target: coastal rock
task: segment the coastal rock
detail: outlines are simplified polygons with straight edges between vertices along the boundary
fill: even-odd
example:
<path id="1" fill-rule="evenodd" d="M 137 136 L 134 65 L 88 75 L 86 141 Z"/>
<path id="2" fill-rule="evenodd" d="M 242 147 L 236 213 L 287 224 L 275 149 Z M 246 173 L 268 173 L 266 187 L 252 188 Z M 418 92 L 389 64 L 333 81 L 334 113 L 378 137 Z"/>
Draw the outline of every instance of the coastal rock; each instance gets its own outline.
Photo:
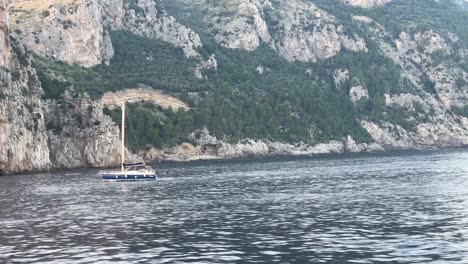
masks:
<path id="1" fill-rule="evenodd" d="M 51 101 L 47 106 L 46 121 L 49 128 L 48 133 L 51 160 L 55 168 L 107 167 L 119 166 L 120 162 L 120 141 L 119 137 L 120 133 L 119 129 L 113 121 L 108 116 L 103 114 L 103 104 L 97 101 L 93 101 L 88 97 L 75 98 L 71 95 L 67 93 L 64 98 L 57 102 Z M 127 151 L 126 158 L 127 162 L 141 161 L 141 159 Z"/>
<path id="2" fill-rule="evenodd" d="M 322 143 L 312 147 L 312 148 L 309 149 L 310 154 L 326 154 L 333 153 L 337 154 L 340 153 L 344 153 L 344 147 L 343 142 L 337 141 L 332 141 L 328 143 Z"/>
<path id="3" fill-rule="evenodd" d="M 148 162 L 155 161 L 160 161 L 162 156 L 164 155 L 164 154 L 163 150 L 153 147 L 150 146 L 144 149 L 145 150 L 140 151 L 139 156 L 143 157 L 144 161 Z"/>
<path id="4" fill-rule="evenodd" d="M 310 155 L 350 153 L 385 151 L 385 149 L 376 143 L 363 143 L 357 144 L 351 136 L 348 136 L 341 141 L 332 141 L 313 145 L 309 145 L 304 143 L 292 144 L 280 142 L 273 142 L 266 140 L 259 140 L 247 139 L 241 140 L 235 143 L 229 143 L 212 136 L 207 129 L 196 131 L 189 136 L 189 140 L 195 142 L 195 146 L 187 142 L 172 148 L 157 149 L 150 147 L 140 153 L 148 162 L 155 161 L 180 161 L 201 160 L 222 159 L 239 158 L 256 157 L 280 155 Z"/>
<path id="5" fill-rule="evenodd" d="M 8 14 L 6 10 L 5 1 L 0 1 L 0 8 L 0 119 L 0 174 L 27 171 L 45 170 L 49 168 L 51 164 L 49 158 L 49 151 L 47 143 L 46 127 L 44 121 L 43 105 L 41 100 L 42 90 L 34 70 L 31 66 L 31 58 L 25 51 L 21 43 L 13 36 L 9 36 L 10 32 L 8 21 Z"/>
<path id="6" fill-rule="evenodd" d="M 365 8 L 371 8 L 377 6 L 383 5 L 388 3 L 392 1 L 393 0 L 344 0 L 344 2 L 350 5 L 357 6 Z"/>
<path id="7" fill-rule="evenodd" d="M 199 148 L 195 148 L 191 143 L 185 142 L 180 145 L 176 146 L 172 148 L 167 151 L 167 155 L 171 156 L 175 160 L 189 160 L 193 157 L 199 156 L 201 153 Z"/>
<path id="8" fill-rule="evenodd" d="M 278 22 L 280 26 L 275 31 L 273 38 L 276 40 L 274 44 L 280 55 L 290 61 L 314 62 L 330 58 L 336 56 L 342 48 L 352 51 L 360 51 L 367 52 L 367 48 L 363 39 L 354 35 L 350 36 L 345 33 L 342 26 L 338 22 L 335 17 L 320 9 L 312 3 L 294 0 L 282 1 L 278 4 L 277 11 Z"/>
<path id="9" fill-rule="evenodd" d="M 241 49 L 252 51 L 256 49 L 263 43 L 275 50 L 282 56 L 290 61 L 314 62 L 333 57 L 343 48 L 352 51 L 359 51 L 368 52 L 364 39 L 358 36 L 346 34 L 336 18 L 309 2 L 298 0 L 272 1 L 266 0 L 238 0 L 234 1 L 222 0 L 218 2 L 214 2 L 203 0 L 197 1 L 196 4 L 191 1 L 185 0 L 186 5 L 201 5 L 208 7 L 206 18 L 209 27 L 217 42 L 224 47 L 234 49 Z"/>
<path id="10" fill-rule="evenodd" d="M 5 68 L 9 66 L 9 62 L 11 55 L 11 50 L 9 42 L 9 37 L 8 37 L 10 29 L 9 28 L 9 21 L 8 16 L 7 7 L 4 2 L 0 2 L 0 67 Z M 1 76 L 5 78 L 7 76 Z"/>
<path id="11" fill-rule="evenodd" d="M 53 100 L 43 101 L 43 90 L 34 70 L 31 66 L 31 57 L 25 50 L 19 41 L 14 36 L 10 36 L 0 50 L 0 53 L 4 59 L 0 68 L 0 81 L 2 88 L 0 92 L 0 163 L 0 174 L 47 170 L 52 169 L 117 166 L 120 162 L 119 145 L 120 147 L 119 129 L 109 117 L 103 114 L 103 106 L 101 102 L 92 100 L 86 96 L 78 96 L 67 93 L 57 101 Z M 127 152 L 127 161 L 142 161 L 139 157 Z M 2 30 L 0 34 L 9 33 Z M 0 39 L 7 37 L 2 35 Z"/>
<path id="12" fill-rule="evenodd" d="M 271 39 L 266 22 L 263 18 L 262 6 L 270 4 L 268 0 L 262 3 L 264 1 L 239 0 L 229 1 L 224 1 L 220 8 L 213 6 L 211 9 L 214 15 L 210 16 L 210 20 L 214 21 L 212 30 L 216 32 L 215 37 L 216 41 L 225 47 L 235 49 L 243 49 L 252 51 L 259 47 L 261 41 L 269 43 Z M 236 15 L 228 16 L 223 15 L 225 9 L 234 11 Z"/>
<path id="13" fill-rule="evenodd" d="M 376 142 L 384 148 L 388 150 L 416 149 L 418 148 L 412 135 L 407 131 L 401 127 L 397 125 L 390 124 L 385 122 L 380 125 L 378 125 L 372 122 L 362 121 L 361 124 L 367 131 L 371 136 L 375 142 Z"/>
<path id="14" fill-rule="evenodd" d="M 226 144 L 222 145 L 222 147 L 219 152 L 219 155 L 226 157 L 250 157 L 267 156 L 269 153 L 269 147 L 265 142 L 261 141 L 257 141 L 250 139 L 245 140 L 241 141 L 234 145 Z"/>
<path id="15" fill-rule="evenodd" d="M 13 29 L 17 31 L 23 42 L 28 49 L 43 57 L 50 57 L 71 64 L 75 63 L 85 67 L 89 67 L 108 61 L 113 53 L 112 48 L 109 44 L 108 37 L 106 38 L 102 24 L 100 20 L 101 15 L 99 3 L 96 1 L 88 1 L 84 0 L 74 1 L 68 0 L 66 1 L 54 1 L 49 5 L 46 3 L 35 3 L 38 1 L 16 1 L 12 3 L 12 21 Z"/>
<path id="16" fill-rule="evenodd" d="M 194 73 L 198 78 L 202 78 L 201 69 L 216 69 L 217 65 L 212 57 L 204 61 L 198 51 L 203 46 L 199 35 L 166 13 L 158 3 L 150 0 L 129 1 L 117 0 L 80 0 L 52 1 L 49 5 L 23 0 L 13 2 L 10 9 L 13 13 L 14 29 L 18 31 L 26 46 L 40 56 L 53 58 L 57 60 L 86 67 L 90 67 L 103 63 L 108 64 L 114 53 L 108 30 L 125 30 L 146 38 L 163 40 L 183 49 L 187 58 L 195 58 L 200 62 Z M 274 49 L 282 56 L 290 61 L 314 62 L 334 57 L 343 49 L 356 52 L 367 52 L 367 47 L 363 38 L 346 32 L 335 17 L 319 8 L 312 3 L 299 0 L 274 1 L 264 0 L 242 0 L 213 2 L 205 0 L 195 1 L 186 1 L 188 5 L 204 6 L 207 10 L 205 19 L 217 43 L 227 48 L 253 51 L 263 43 Z"/>
<path id="17" fill-rule="evenodd" d="M 452 46 L 448 45 L 446 39 L 431 30 L 423 32 L 418 32 L 412 35 L 406 32 L 401 32 L 394 46 L 384 42 L 380 42 L 380 46 L 384 54 L 391 59 L 403 69 L 402 73 L 412 84 L 422 90 L 428 83 L 421 83 L 421 79 L 426 76 L 434 84 L 434 88 L 443 105 L 446 109 L 450 109 L 454 106 L 461 107 L 468 103 L 468 85 L 466 81 L 462 82 L 457 82 L 457 80 L 464 80 L 466 72 L 456 64 L 454 64 L 440 59 L 449 56 L 455 52 Z M 456 40 L 456 38 L 448 37 L 449 41 Z"/>
<path id="18" fill-rule="evenodd" d="M 71 64 L 76 64 L 86 67 L 90 67 L 103 63 L 107 64 L 114 53 L 108 30 L 126 30 L 143 37 L 163 40 L 183 49 L 187 57 L 201 58 L 197 50 L 202 44 L 199 36 L 189 28 L 177 22 L 174 17 L 166 15 L 157 8 L 155 1 L 147 0 L 132 1 L 114 0 L 71 0 L 43 2 L 24 0 L 19 0 L 12 3 L 10 7 L 14 29 L 19 35 L 27 48 L 44 57 L 48 57 Z"/>
<path id="19" fill-rule="evenodd" d="M 343 85 L 349 80 L 349 70 L 347 69 L 336 69 L 334 72 L 333 77 L 335 85 L 336 88 L 340 90 L 341 90 Z"/>
<path id="20" fill-rule="evenodd" d="M 163 1 L 86 0 L 11 1 L 11 24 L 4 1 L 0 3 L 0 85 L 0 174 L 58 168 L 111 167 L 119 164 L 119 128 L 103 111 L 104 106 L 114 109 L 126 101 L 134 103 L 150 102 L 164 109 L 196 111 L 197 103 L 190 107 L 176 97 L 196 99 L 196 103 L 208 98 L 218 83 L 206 90 L 201 86 L 212 76 L 208 69 L 218 69 L 218 59 L 224 63 L 226 59 L 223 48 L 248 50 L 254 58 L 275 52 L 291 62 L 308 62 L 307 66 L 297 63 L 306 80 L 301 88 L 314 87 L 326 93 L 330 83 L 336 87 L 330 94 L 355 103 L 348 110 L 358 111 L 357 120 L 371 138 L 362 137 L 367 143 L 357 142 L 350 135 L 319 143 L 313 138 L 308 139 L 309 144 L 302 142 L 290 143 L 248 138 L 232 142 L 221 136 L 215 138 L 207 129 L 195 131 L 181 144 L 160 149 L 149 146 L 139 154 L 149 161 L 179 161 L 199 159 L 237 158 L 273 155 L 309 155 L 333 153 L 348 153 L 466 146 L 468 142 L 468 120 L 460 114 L 468 102 L 468 76 L 463 59 L 468 52 L 462 37 L 439 29 L 427 30 L 404 28 L 396 35 L 369 17 L 350 14 L 352 21 L 322 9 L 324 3 L 298 0 L 271 1 L 267 0 L 237 0 L 233 1 L 177 0 L 193 7 L 203 8 L 204 12 L 197 14 L 195 9 L 185 18 L 170 10 L 164 10 Z M 28 50 L 46 58 L 86 67 L 109 63 L 114 54 L 111 37 L 112 31 L 131 31 L 140 37 L 165 41 L 182 50 L 191 66 L 190 71 L 201 80 L 190 93 L 176 87 L 171 87 L 174 96 L 147 87 L 131 88 L 116 92 L 107 92 L 101 100 L 92 100 L 85 94 L 76 93 L 70 85 L 64 96 L 53 100 L 43 98 L 42 86 L 37 77 Z M 402 75 L 401 79 L 393 85 L 376 89 L 379 84 L 368 80 L 374 76 L 366 76 L 347 62 L 368 52 L 367 39 L 379 45 L 371 52 L 386 56 L 378 61 L 392 60 L 397 66 L 382 74 Z M 269 96 L 256 87 L 256 77 L 269 79 L 274 71 L 275 64 L 288 63 L 278 58 L 254 60 L 238 72 L 248 72 L 249 81 L 246 86 L 253 86 L 252 92 L 260 99 Z M 387 0 L 349 1 L 348 4 L 368 8 L 376 7 L 391 1 Z M 337 68 L 333 68 L 334 57 L 345 50 L 357 53 L 337 57 Z M 365 111 L 374 106 L 379 107 L 378 119 Z M 319 70 L 311 63 L 327 60 L 326 66 Z M 127 151 L 128 161 L 137 161 L 139 157 Z M 355 14 L 366 14 L 369 12 L 348 7 Z M 200 36 L 196 32 L 208 37 L 204 48 Z M 216 58 L 210 51 L 223 50 Z M 288 97 L 288 87 L 284 87 L 284 97 Z M 214 78 L 224 79 L 224 73 Z M 227 51 L 233 54 L 244 51 Z"/>
<path id="21" fill-rule="evenodd" d="M 361 124 L 371 136 L 375 142 L 387 150 L 397 150 L 420 149 L 424 149 L 437 147 L 441 148 L 446 147 L 458 147 L 468 145 L 468 130 L 466 126 L 468 123 L 466 118 L 461 118 L 456 123 L 452 116 L 441 116 L 437 121 L 430 123 L 422 123 L 417 125 L 416 130 L 412 131 L 413 130 L 408 131 L 400 126 L 391 124 L 387 122 L 383 122 L 379 124 L 362 120 Z"/>

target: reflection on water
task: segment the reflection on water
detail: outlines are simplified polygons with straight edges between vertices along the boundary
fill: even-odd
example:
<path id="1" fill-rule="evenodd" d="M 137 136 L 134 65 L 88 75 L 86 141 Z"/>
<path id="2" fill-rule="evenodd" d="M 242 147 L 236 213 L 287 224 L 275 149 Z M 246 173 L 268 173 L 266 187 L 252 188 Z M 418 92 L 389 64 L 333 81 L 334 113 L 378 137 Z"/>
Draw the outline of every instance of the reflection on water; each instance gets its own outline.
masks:
<path id="1" fill-rule="evenodd" d="M 251 161 L 219 161 L 160 165 L 160 179 L 154 182 L 134 183 L 114 183 L 102 182 L 95 171 L 0 177 L 0 263 L 107 263 L 384 263 L 468 263 L 468 151 L 444 151 L 437 152 L 382 155 L 375 156 L 361 155 L 346 157 L 296 158 L 280 158 Z"/>

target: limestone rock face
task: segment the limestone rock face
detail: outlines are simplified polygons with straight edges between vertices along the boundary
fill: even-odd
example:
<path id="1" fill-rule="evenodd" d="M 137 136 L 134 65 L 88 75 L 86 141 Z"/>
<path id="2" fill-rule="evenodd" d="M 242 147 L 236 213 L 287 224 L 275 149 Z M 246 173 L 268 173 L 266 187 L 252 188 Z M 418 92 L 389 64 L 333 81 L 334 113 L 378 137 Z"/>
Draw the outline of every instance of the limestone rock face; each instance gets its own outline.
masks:
<path id="1" fill-rule="evenodd" d="M 462 106 L 467 104 L 467 87 L 462 87 L 454 80 L 466 78 L 466 72 L 457 65 L 449 60 L 441 60 L 441 58 L 448 57 L 457 52 L 454 48 L 459 40 L 450 34 L 444 37 L 430 30 L 425 32 L 418 32 L 411 34 L 403 32 L 395 39 L 393 46 L 381 40 L 379 44 L 382 53 L 401 67 L 403 76 L 411 83 L 405 85 L 414 88 L 398 94 L 385 94 L 385 103 L 388 109 L 409 113 L 405 121 L 415 126 L 412 128 L 404 127 L 385 121 L 377 122 L 361 121 L 361 125 L 371 136 L 375 142 L 385 149 L 422 149 L 434 147 L 458 147 L 467 145 L 468 131 L 466 124 L 467 118 L 455 115 L 449 110 L 454 106 Z M 427 83 L 422 83 L 422 79 L 426 76 L 434 85 L 434 92 L 427 92 Z M 388 34 L 381 26 L 377 25 L 378 36 Z"/>
<path id="2" fill-rule="evenodd" d="M 47 4 L 40 4 L 25 0 L 17 0 L 12 5 L 14 29 L 18 31 L 26 46 L 40 56 L 49 57 L 72 64 L 89 67 L 102 63 L 108 63 L 114 53 L 108 30 L 127 30 L 143 37 L 163 40 L 183 49 L 186 56 L 200 60 L 200 66 L 194 73 L 199 78 L 203 78 L 199 69 L 209 67 L 216 68 L 215 57 L 204 62 L 197 50 L 202 47 L 200 36 L 188 27 L 179 23 L 174 17 L 166 14 L 156 1 L 148 0 L 131 1 L 117 0 L 54 0 Z M 282 56 L 290 61 L 315 62 L 333 57 L 343 49 L 351 51 L 368 51 L 364 38 L 346 32 L 335 17 L 320 9 L 312 3 L 301 0 L 272 1 L 268 0 L 223 0 L 216 2 L 205 0 L 194 1 L 184 0 L 189 5 L 196 4 L 206 9 L 206 18 L 208 26 L 216 41 L 225 48 L 255 50 L 263 43 L 273 48 Z"/>
<path id="3" fill-rule="evenodd" d="M 371 8 L 377 6 L 383 5 L 392 1 L 393 0 L 344 0 L 345 3 L 355 6 L 357 6 L 365 8 Z"/>
<path id="4" fill-rule="evenodd" d="M 213 53 L 208 59 L 200 62 L 197 66 L 194 71 L 195 76 L 199 79 L 202 79 L 206 76 L 203 76 L 203 71 L 206 70 L 212 69 L 217 70 L 218 68 L 218 64 L 216 58 L 216 57 Z"/>
<path id="5" fill-rule="evenodd" d="M 6 68 L 9 64 L 9 60 L 11 55 L 10 52 L 11 52 L 9 42 L 8 36 L 9 32 L 9 25 L 8 14 L 6 5 L 3 0 L 0 3 L 0 67 Z"/>
<path id="6" fill-rule="evenodd" d="M 277 19 L 278 26 L 274 30 L 275 33 L 273 37 L 275 39 L 274 46 L 278 51 L 278 53 L 290 61 L 314 62 L 333 57 L 340 52 L 342 48 L 352 51 L 367 51 L 366 45 L 363 39 L 357 36 L 351 36 L 346 34 L 341 26 L 333 16 L 320 9 L 316 6 L 309 2 L 294 0 L 280 1 L 275 12 Z"/>
<path id="7" fill-rule="evenodd" d="M 27 55 L 22 45 L 13 37 L 9 38 L 9 26 L 7 22 L 8 14 L 6 11 L 5 1 L 0 1 L 0 114 L 0 174 L 22 171 L 45 170 L 51 165 L 49 157 L 49 150 L 47 144 L 47 140 L 46 129 L 44 121 L 43 103 L 40 99 L 42 95 L 42 91 L 35 72 L 31 66 L 31 57 Z"/>
<path id="8" fill-rule="evenodd" d="M 38 3 L 26 0 L 17 0 L 11 6 L 14 29 L 20 33 L 20 37 L 28 48 L 40 56 L 53 58 L 57 60 L 86 67 L 90 67 L 102 63 L 108 63 L 113 54 L 112 44 L 109 35 L 108 29 L 117 30 L 127 30 L 144 37 L 163 40 L 183 49 L 186 57 L 200 57 L 196 49 L 202 45 L 199 36 L 189 28 L 177 22 L 174 17 L 165 15 L 158 10 L 155 1 L 149 0 L 130 1 L 118 0 L 68 0 L 60 1 L 54 0 L 47 3 Z"/>
<path id="9" fill-rule="evenodd" d="M 279 142 L 272 142 L 268 140 L 261 140 L 245 139 L 235 143 L 229 143 L 212 136 L 208 130 L 204 130 L 196 131 L 189 136 L 190 140 L 196 143 L 195 145 L 186 142 L 180 145 L 171 148 L 157 149 L 150 147 L 140 153 L 148 162 L 155 161 L 183 161 L 198 160 L 221 159 L 256 157 L 276 155 L 315 155 L 335 153 L 343 153 L 348 152 L 352 153 L 384 151 L 385 149 L 377 143 L 365 144 L 367 143 L 357 144 L 352 137 L 348 136 L 341 141 L 333 141 L 312 145 L 304 144 L 306 143 L 291 144 Z"/>
<path id="10" fill-rule="evenodd" d="M 407 90 L 398 94 L 385 94 L 385 101 L 387 108 L 408 113 L 411 116 L 404 121 L 415 125 L 414 129 L 406 129 L 384 122 L 369 125 L 366 121 L 364 127 L 376 142 L 387 148 L 401 148 L 399 149 L 457 146 L 465 146 L 465 137 L 468 135 L 464 117 L 454 115 L 451 111 L 454 107 L 464 107 L 468 102 L 468 74 L 453 58 L 466 56 L 466 52 L 459 38 L 451 32 L 447 32 L 443 35 L 430 30 L 410 33 L 403 31 L 389 43 L 388 39 L 391 35 L 384 27 L 365 17 L 354 16 L 353 20 L 366 25 L 374 36 L 372 38 L 378 42 L 382 54 L 400 66 L 402 75 L 409 83 L 405 84 Z"/>
<path id="11" fill-rule="evenodd" d="M 217 42 L 224 47 L 235 49 L 255 50 L 263 43 L 274 49 L 282 56 L 290 61 L 312 62 L 333 57 L 343 48 L 352 51 L 367 51 L 366 44 L 362 38 L 344 33 L 343 28 L 333 16 L 320 9 L 312 3 L 300 0 L 271 1 L 267 0 L 240 0 L 232 1 L 224 0 L 215 3 L 202 0 L 198 4 L 208 6 L 208 14 L 206 19 Z M 187 4 L 191 1 L 186 0 Z"/>
<path id="12" fill-rule="evenodd" d="M 110 118 L 102 114 L 102 105 L 92 101 L 85 97 L 79 100 L 73 98 L 67 93 L 62 100 L 58 102 L 52 101 L 48 105 L 46 117 L 47 126 L 50 128 L 48 132 L 52 161 L 57 168 L 104 167 L 108 167 L 119 164 L 119 141 L 119 131 Z"/>
<path id="13" fill-rule="evenodd" d="M 63 98 L 58 101 L 51 101 L 47 104 L 46 123 L 49 128 L 48 133 L 51 160 L 55 168 L 109 167 L 114 167 L 120 165 L 120 130 L 108 115 L 103 114 L 103 102 L 91 100 L 88 96 L 74 97 L 67 92 Z M 141 161 L 136 156 L 127 151 L 126 154 L 126 162 L 132 162 Z"/>
<path id="14" fill-rule="evenodd" d="M 452 47 L 447 42 L 452 40 L 456 44 L 458 40 L 452 37 L 444 38 L 438 34 L 432 31 L 418 32 L 412 35 L 402 31 L 399 38 L 395 40 L 395 47 L 382 42 L 380 43 L 383 53 L 397 64 L 401 66 L 404 76 L 416 86 L 422 88 L 423 84 L 420 81 L 423 76 L 427 76 L 434 85 L 437 94 L 445 108 L 449 109 L 453 106 L 463 106 L 468 103 L 468 88 L 466 72 L 457 65 L 452 64 L 447 61 L 440 61 L 441 57 L 451 56 L 455 52 Z M 465 83 L 461 88 L 457 82 L 461 78 Z"/>
<path id="15" fill-rule="evenodd" d="M 196 130 L 182 144 L 159 149 L 149 147 L 140 153 L 146 160 L 183 160 L 244 157 L 274 155 L 310 155 L 330 153 L 365 152 L 399 149 L 421 149 L 437 147 L 458 147 L 468 145 L 468 119 L 454 114 L 455 107 L 468 106 L 468 74 L 461 62 L 468 53 L 465 43 L 453 33 L 428 30 L 418 31 L 406 29 L 396 36 L 356 8 L 348 7 L 352 21 L 344 21 L 344 17 L 336 17 L 322 9 L 312 1 L 300 0 L 176 0 L 203 9 L 199 23 L 206 24 L 206 34 L 224 48 L 252 51 L 266 46 L 289 61 L 311 63 L 331 59 L 342 51 L 367 52 L 370 45 L 363 40 L 370 38 L 378 44 L 372 52 L 380 53 L 396 64 L 403 78 L 393 87 L 383 87 L 376 96 L 375 85 L 359 81 L 351 65 L 342 64 L 337 68 L 326 69 L 339 95 L 348 96 L 357 112 L 375 102 L 382 110 L 382 120 L 376 120 L 359 112 L 358 121 L 371 137 L 372 143 L 358 143 L 350 136 L 326 142 L 292 144 L 247 138 L 236 142 L 228 142 L 221 137 L 217 138 L 207 130 Z M 43 100 L 43 91 L 33 68 L 28 50 L 40 56 L 86 67 L 110 62 L 114 52 L 110 34 L 116 30 L 125 30 L 142 37 L 162 40 L 182 49 L 186 57 L 191 59 L 193 74 L 200 79 L 205 79 L 204 70 L 217 69 L 218 63 L 214 54 L 199 53 L 203 48 L 200 35 L 177 19 L 166 12 L 160 1 L 148 0 L 54 0 L 42 1 L 20 0 L 12 1 L 9 9 L 4 0 L 0 4 L 0 174 L 58 168 L 111 167 L 119 164 L 119 128 L 103 111 L 103 106 L 118 107 L 125 100 L 132 102 L 148 101 L 165 108 L 191 110 L 185 103 L 172 96 L 147 88 L 132 89 L 106 94 L 102 100 L 93 101 L 85 95 L 75 94 L 71 86 L 63 98 L 56 100 Z M 346 4 L 366 8 L 375 8 L 392 0 L 343 0 Z M 266 62 L 255 63 L 251 69 L 264 77 L 273 71 Z M 311 67 L 304 69 L 306 76 L 320 83 Z M 138 157 L 127 152 L 127 161 L 137 161 Z M 353 23 L 361 29 L 356 30 L 347 23 Z M 402 114 L 395 118 L 393 113 Z M 428 89 L 428 82 L 434 85 Z"/>
<path id="16" fill-rule="evenodd" d="M 113 53 L 108 38 L 105 33 L 100 20 L 101 14 L 99 3 L 97 1 L 77 0 L 79 1 L 53 1 L 50 7 L 46 5 L 35 7 L 31 1 L 17 1 L 12 4 L 12 9 L 17 11 L 12 12 L 13 27 L 20 32 L 20 36 L 28 49 L 32 50 L 40 56 L 49 57 L 71 64 L 75 63 L 87 67 L 93 66 L 109 60 Z M 31 9 L 34 13 L 30 14 Z"/>
<path id="17" fill-rule="evenodd" d="M 389 123 L 378 124 L 366 121 L 362 121 L 361 124 L 368 132 L 376 143 L 388 150 L 397 149 L 397 150 L 420 149 L 432 148 L 437 147 L 441 148 L 446 147 L 453 147 L 468 146 L 468 131 L 466 128 L 468 121 L 466 118 L 460 118 L 457 123 L 454 117 L 447 115 L 442 115 L 437 117 L 437 120 L 433 120 L 429 122 L 418 124 L 415 131 L 408 131 L 400 126 Z"/>
<path id="18" fill-rule="evenodd" d="M 333 74 L 333 75 L 335 86 L 337 89 L 341 89 L 344 87 L 342 87 L 349 79 L 349 70 L 347 69 L 336 69 Z"/>
<path id="19" fill-rule="evenodd" d="M 6 9 L 3 0 L 0 4 L 0 87 L 0 174 L 34 171 L 40 171 L 57 168 L 106 167 L 118 165 L 119 161 L 119 129 L 111 119 L 103 114 L 101 102 L 92 101 L 86 97 L 74 97 L 67 95 L 59 102 L 42 100 L 43 90 L 34 70 L 31 65 L 32 58 L 25 50 L 22 44 L 14 35 L 10 35 Z M 129 155 L 128 161 L 135 160 L 135 156 Z"/>
<path id="20" fill-rule="evenodd" d="M 213 28 L 216 32 L 215 37 L 216 41 L 227 48 L 233 48 L 249 50 L 254 50 L 260 45 L 261 41 L 269 43 L 271 39 L 266 22 L 263 18 L 262 7 L 265 5 L 272 5 L 267 1 L 236 0 L 232 1 L 222 1 L 223 5 L 220 8 L 212 7 L 213 14 L 210 18 L 213 22 Z M 225 16 L 225 9 L 226 9 L 234 13 L 235 15 Z"/>
<path id="21" fill-rule="evenodd" d="M 355 86 L 351 87 L 349 94 L 352 102 L 356 103 L 357 102 L 361 100 L 365 100 L 369 99 L 369 94 L 367 89 L 361 85 L 357 85 L 359 86 Z"/>
<path id="22" fill-rule="evenodd" d="M 425 96 L 423 97 L 408 93 L 403 93 L 399 94 L 395 94 L 391 95 L 389 94 L 385 94 L 385 102 L 387 106 L 392 107 L 396 106 L 406 110 L 404 111 L 422 111 L 425 113 L 433 112 L 432 117 L 434 118 L 438 115 L 443 115 L 446 111 L 442 107 L 439 101 L 435 98 L 431 96 Z M 420 108 L 422 109 L 415 109 Z"/>
<path id="23" fill-rule="evenodd" d="M 166 15 L 157 9 L 156 2 L 147 0 L 143 1 L 138 1 L 139 8 L 131 9 L 124 3 L 124 9 L 127 10 L 123 15 L 123 27 L 117 27 L 114 29 L 127 30 L 144 37 L 163 40 L 183 49 L 184 52 L 187 57 L 200 57 L 196 49 L 202 46 L 201 40 L 198 34 L 193 31 L 189 28 L 179 23 L 174 17 Z M 113 9 L 115 4 L 114 1 L 110 0 L 107 9 Z M 110 23 L 107 25 L 112 28 L 116 24 Z"/>

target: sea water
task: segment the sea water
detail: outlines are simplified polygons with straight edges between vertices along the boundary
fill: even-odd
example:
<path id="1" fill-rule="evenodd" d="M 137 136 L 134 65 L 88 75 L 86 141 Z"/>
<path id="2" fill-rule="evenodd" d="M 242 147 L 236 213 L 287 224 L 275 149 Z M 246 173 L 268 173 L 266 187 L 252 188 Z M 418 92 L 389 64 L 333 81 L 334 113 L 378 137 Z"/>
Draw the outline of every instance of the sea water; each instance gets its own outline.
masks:
<path id="1" fill-rule="evenodd" d="M 97 170 L 89 170 L 0 177 L 0 263 L 461 263 L 468 263 L 468 150 L 393 153 L 387 154 L 255 159 L 164 164 L 155 164 L 160 179 L 152 182 L 105 182 L 100 179 Z"/>

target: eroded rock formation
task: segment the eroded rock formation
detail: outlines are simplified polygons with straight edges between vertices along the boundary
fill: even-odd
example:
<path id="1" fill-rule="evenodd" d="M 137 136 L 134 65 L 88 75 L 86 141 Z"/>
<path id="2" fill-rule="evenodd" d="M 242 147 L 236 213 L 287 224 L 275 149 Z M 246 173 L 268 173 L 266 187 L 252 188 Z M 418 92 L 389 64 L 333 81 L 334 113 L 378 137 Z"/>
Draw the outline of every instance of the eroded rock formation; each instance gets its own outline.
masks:
<path id="1" fill-rule="evenodd" d="M 356 6 L 367 8 L 371 8 L 377 6 L 383 5 L 392 1 L 393 0 L 344 0 L 344 2 L 351 5 Z"/>
<path id="2" fill-rule="evenodd" d="M 47 135 L 44 119 L 43 104 L 41 100 L 42 90 L 36 76 L 35 72 L 31 67 L 31 57 L 27 54 L 19 41 L 13 37 L 9 36 L 8 14 L 6 11 L 5 1 L 1 0 L 0 5 L 0 124 L 0 174 L 5 173 L 19 171 L 42 170 L 49 168 L 51 164 L 49 158 L 49 150 L 47 144 Z"/>
<path id="3" fill-rule="evenodd" d="M 279 155 L 292 155 L 376 151 L 399 149 L 421 149 L 437 147 L 459 147 L 468 145 L 468 119 L 451 111 L 468 105 L 468 72 L 452 58 L 464 58 L 468 52 L 460 38 L 451 32 L 441 33 L 431 29 L 391 32 L 368 16 L 353 15 L 349 22 L 361 27 L 362 31 L 349 29 L 340 17 L 325 11 L 312 1 L 294 0 L 275 1 L 263 0 L 208 1 L 204 0 L 177 0 L 186 4 L 204 8 L 202 23 L 206 23 L 206 34 L 210 34 L 216 44 L 228 49 L 237 49 L 251 52 L 266 46 L 290 62 L 303 62 L 310 63 L 331 61 L 342 52 L 366 54 L 373 48 L 397 65 L 402 75 L 399 92 L 384 87 L 382 121 L 359 115 L 358 122 L 371 138 L 370 143 L 357 143 L 350 135 L 334 141 L 290 144 L 260 139 L 246 139 L 229 143 L 222 139 L 212 136 L 208 130 L 196 130 L 181 144 L 160 149 L 149 147 L 140 153 L 146 160 L 184 160 Z M 205 80 L 202 71 L 219 69 L 215 54 L 202 54 L 203 43 L 199 33 L 166 12 L 159 1 L 143 0 L 134 1 L 114 0 L 55 0 L 41 1 L 17 0 L 10 5 L 11 19 L 4 0 L 0 5 L 0 173 L 22 172 L 55 168 L 108 167 L 119 164 L 119 129 L 109 117 L 103 114 L 104 104 L 112 108 L 126 100 L 132 102 L 149 101 L 164 108 L 191 110 L 185 103 L 169 95 L 147 88 L 108 93 L 102 99 L 92 100 L 85 94 L 77 94 L 70 85 L 64 96 L 53 100 L 43 98 L 43 90 L 31 63 L 32 58 L 28 50 L 42 57 L 90 68 L 102 63 L 108 64 L 115 53 L 109 33 L 115 30 L 125 30 L 142 37 L 162 40 L 182 49 L 186 57 L 196 62 L 191 70 L 198 79 Z M 330 70 L 332 88 L 350 100 L 356 109 L 375 99 L 375 89 L 358 79 L 351 67 L 342 65 Z M 392 0 L 343 0 L 346 4 L 366 8 L 376 8 Z M 394 111 L 407 114 L 402 120 L 415 126 L 406 126 L 389 121 L 388 116 Z M 269 67 L 260 62 L 254 69 L 255 73 L 264 76 L 270 73 Z M 314 72 L 309 68 L 304 74 L 314 79 Z M 377 46 L 367 42 L 371 38 Z M 129 153 L 130 159 L 139 159 Z"/>
<path id="4" fill-rule="evenodd" d="M 358 36 L 346 34 L 336 18 L 309 2 L 298 0 L 289 0 L 273 2 L 266 0 L 244 0 L 228 1 L 224 0 L 219 3 L 211 3 L 206 0 L 203 4 L 209 6 L 210 11 L 207 19 L 217 42 L 224 47 L 235 49 L 256 50 L 262 42 L 270 46 L 285 58 L 291 61 L 313 62 L 333 57 L 342 49 L 353 51 L 367 51 L 366 43 Z M 226 12 L 231 12 L 227 17 Z"/>
<path id="5" fill-rule="evenodd" d="M 149 38 L 161 39 L 183 49 L 187 57 L 200 57 L 196 49 L 202 45 L 199 36 L 189 28 L 177 22 L 175 18 L 164 14 L 157 7 L 155 1 L 147 0 L 134 1 L 112 0 L 106 0 L 98 1 L 94 0 L 38 1 L 20 0 L 14 2 L 10 8 L 12 15 L 13 27 L 28 48 L 37 54 L 45 57 L 49 57 L 72 64 L 77 64 L 85 67 L 89 67 L 103 63 L 108 63 L 113 54 L 113 49 L 108 30 L 128 30 L 137 35 Z"/>

